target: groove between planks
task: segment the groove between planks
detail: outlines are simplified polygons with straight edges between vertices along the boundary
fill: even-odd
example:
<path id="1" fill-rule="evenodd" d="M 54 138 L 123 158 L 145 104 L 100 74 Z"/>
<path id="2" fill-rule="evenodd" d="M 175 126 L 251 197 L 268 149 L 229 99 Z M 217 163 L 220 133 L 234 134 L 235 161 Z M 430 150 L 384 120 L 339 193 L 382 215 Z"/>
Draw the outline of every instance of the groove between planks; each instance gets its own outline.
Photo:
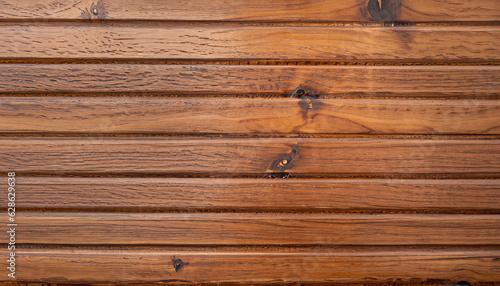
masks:
<path id="1" fill-rule="evenodd" d="M 191 0 L 188 5 L 182 1 L 169 1 L 168 5 L 152 0 L 146 0 L 139 3 L 132 0 L 123 0 L 119 1 L 107 0 L 93 1 L 89 0 L 79 1 L 57 1 L 47 2 L 39 0 L 21 1 L 3 0 L 0 15 L 0 19 L 24 19 L 85 20 L 89 19 L 136 20 L 187 21 L 312 21 L 324 21 L 328 22 L 337 21 L 376 21 L 368 12 L 368 0 L 323 0 L 319 1 L 281 0 L 266 1 L 262 0 L 256 0 L 233 3 L 219 0 L 208 2 L 200 0 Z M 392 1 L 397 4 L 397 9 L 391 10 L 392 20 L 414 22 L 498 21 L 500 19 L 498 2 L 485 0 L 471 2 L 447 0 L 438 2 L 430 0 L 425 0 L 416 2 L 411 0 Z M 93 14 L 92 7 L 97 7 L 97 15 Z"/>
<path id="2" fill-rule="evenodd" d="M 497 39 L 499 35 L 499 28 L 494 26 L 454 27 L 403 27 L 385 28 L 363 27 L 280 27 L 202 26 L 149 24 L 97 23 L 39 23 L 35 25 L 22 23 L 1 23 L 0 28 L 3 32 L 0 36 L 0 58 L 63 58 L 86 59 L 96 58 L 193 59 L 212 59 L 283 60 L 384 60 L 434 62 L 482 62 L 499 60 Z"/>
<path id="3" fill-rule="evenodd" d="M 17 195 L 16 207 L 20 209 L 41 209 L 45 211 L 71 211 L 75 209 L 82 211 L 106 211 L 110 209 L 118 211 L 158 211 L 195 210 L 278 211 L 333 211 L 373 210 L 389 211 L 400 210 L 405 211 L 453 211 L 457 212 L 476 211 L 499 211 L 500 199 L 500 180 L 412 180 L 370 179 L 307 179 L 285 180 L 253 179 L 189 178 L 78 178 L 28 177 L 18 174 L 16 185 Z"/>

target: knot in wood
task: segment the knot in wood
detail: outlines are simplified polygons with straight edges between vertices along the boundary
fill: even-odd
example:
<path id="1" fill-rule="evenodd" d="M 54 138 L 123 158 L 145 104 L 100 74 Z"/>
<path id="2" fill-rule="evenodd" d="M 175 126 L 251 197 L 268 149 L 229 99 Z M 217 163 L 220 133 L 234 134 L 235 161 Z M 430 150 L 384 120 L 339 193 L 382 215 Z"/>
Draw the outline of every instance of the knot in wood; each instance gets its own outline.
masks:
<path id="1" fill-rule="evenodd" d="M 188 263 L 184 263 L 181 259 L 175 259 L 174 257 L 173 264 L 174 268 L 176 272 L 180 271 L 184 266 L 185 265 L 189 264 Z"/>
<path id="2" fill-rule="evenodd" d="M 311 98 L 316 99 L 320 95 L 319 92 L 310 87 L 299 85 L 292 93 L 291 98 Z"/>
<path id="3" fill-rule="evenodd" d="M 268 169 L 268 172 L 278 173 L 282 173 L 286 170 L 291 168 L 296 160 L 298 156 L 299 152 L 299 147 L 297 143 L 292 149 L 289 153 L 281 155 L 281 156 L 274 161 Z"/>
<path id="4" fill-rule="evenodd" d="M 380 22 L 395 21 L 398 15 L 400 7 L 398 0 L 369 0 L 367 6 L 368 13 L 376 20 Z"/>

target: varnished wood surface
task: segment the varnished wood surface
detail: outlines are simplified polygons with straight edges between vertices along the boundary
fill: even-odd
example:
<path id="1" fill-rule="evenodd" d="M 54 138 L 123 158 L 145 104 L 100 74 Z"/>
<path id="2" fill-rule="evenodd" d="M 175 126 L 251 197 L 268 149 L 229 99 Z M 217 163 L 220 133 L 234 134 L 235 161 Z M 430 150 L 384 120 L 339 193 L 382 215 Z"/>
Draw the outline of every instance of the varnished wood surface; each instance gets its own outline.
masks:
<path id="1" fill-rule="evenodd" d="M 389 174 L 420 173 L 424 174 L 481 173 L 500 173 L 500 145 L 498 140 L 444 140 L 353 138 L 200 138 L 185 139 L 165 138 L 133 138 L 87 137 L 60 138 L 40 137 L 36 138 L 24 137 L 13 138 L 5 137 L 0 139 L 1 172 L 15 171 L 20 173 L 57 174 L 103 174 L 107 173 L 164 174 L 172 173 L 261 174 L 272 172 L 290 172 L 296 174 L 344 174 L 354 173 Z"/>
<path id="2" fill-rule="evenodd" d="M 315 66 L 307 65 L 296 66 L 276 65 L 215 65 L 211 64 L 187 65 L 139 64 L 0 64 L 0 93 L 63 93 L 67 94 L 82 93 L 91 96 L 97 93 L 147 93 L 156 92 L 160 95 L 169 94 L 211 94 L 215 95 L 228 94 L 278 94 L 289 97 L 300 84 L 317 90 L 322 97 L 329 96 L 347 97 L 351 96 L 376 97 L 407 97 L 411 95 L 424 98 L 441 97 L 445 99 L 456 97 L 471 99 L 487 96 L 498 98 L 498 91 L 500 87 L 500 67 L 483 65 L 479 66 L 398 66 L 330 65 Z"/>
<path id="3" fill-rule="evenodd" d="M 473 62 L 496 61 L 500 59 L 497 39 L 500 35 L 500 29 L 496 26 L 481 26 L 381 27 L 326 27 L 227 25 L 220 26 L 159 23 L 81 23 L 63 22 L 30 24 L 5 22 L 0 24 L 0 58 L 27 59 L 31 58 L 106 59 L 213 59 L 314 60 L 340 61 L 344 60 L 375 61 Z"/>
<path id="4" fill-rule="evenodd" d="M 277 213 L 63 213 L 19 212 L 16 216 L 16 222 L 23 228 L 16 235 L 16 243 L 21 244 L 101 245 L 263 245 L 444 245 L 500 245 L 500 215 L 422 214 L 321 214 Z M 9 234 L 5 231 L 0 238 L 7 242 Z"/>
<path id="5" fill-rule="evenodd" d="M 18 181 L 17 207 L 21 209 L 52 209 L 96 211 L 103 210 L 133 210 L 137 211 L 160 210 L 243 210 L 304 211 L 325 211 L 329 210 L 346 211 L 351 210 L 416 211 L 493 211 L 498 212 L 500 203 L 500 180 L 405 180 L 383 179 L 240 179 L 214 178 L 69 178 L 47 177 L 21 177 Z"/>
<path id="6" fill-rule="evenodd" d="M 444 285 L 464 281 L 472 283 L 488 281 L 498 281 L 500 277 L 498 256 L 500 252 L 496 247 L 479 247 L 475 248 L 459 247 L 321 247 L 301 248 L 297 247 L 283 248 L 215 248 L 149 248 L 145 247 L 129 248 L 108 248 L 104 247 L 88 248 L 26 248 L 18 249 L 19 271 L 19 280 L 34 282 L 66 283 L 70 281 L 77 283 L 155 282 L 186 283 L 246 282 L 250 276 L 257 283 L 280 282 L 361 282 L 387 281 L 386 277 L 398 277 L 400 283 L 408 283 L 413 285 L 430 277 L 434 279 L 444 279 Z M 180 271 L 175 271 L 174 262 L 178 258 L 184 263 Z M 4 249 L 2 255 L 7 256 Z"/>
<path id="7" fill-rule="evenodd" d="M 168 133 L 187 134 L 191 133 L 244 134 L 296 134 L 307 133 L 332 134 L 336 133 L 393 134 L 500 134 L 500 101 L 493 100 L 378 100 L 293 98 L 275 99 L 219 98 L 181 98 L 145 97 L 0 97 L 0 106 L 4 119 L 0 123 L 0 132 L 105 133 Z"/>
<path id="8" fill-rule="evenodd" d="M 219 0 L 207 2 L 202 0 L 180 1 L 169 1 L 168 5 L 154 0 L 137 1 L 129 0 L 100 0 L 66 1 L 54 0 L 50 1 L 36 0 L 23 1 L 9 0 L 2 0 L 0 4 L 2 8 L 0 12 L 0 18 L 7 19 L 59 19 L 86 20 L 90 19 L 97 20 L 130 20 L 207 21 L 323 21 L 331 22 L 338 21 L 375 21 L 368 11 L 368 0 L 319 0 L 315 1 L 283 0 L 266 1 L 262 0 L 240 1 L 223 1 Z M 440 1 L 423 0 L 425 1 L 400 0 L 396 1 L 398 8 L 393 13 L 393 20 L 413 22 L 446 21 L 498 21 L 500 17 L 498 11 L 500 7 L 498 2 L 493 0 L 467 1 L 450 0 Z M 93 12 L 93 7 L 97 8 L 97 16 Z"/>
<path id="9" fill-rule="evenodd" d="M 408 284 L 435 283 L 448 286 L 461 281 L 498 283 L 500 279 L 500 198 L 499 35 L 500 1 L 421 0 L 289 0 L 205 1 L 59 0 L 0 0 L 0 173 L 16 172 L 16 282 L 76 284 L 145 283 L 318 283 Z M 289 98 L 299 85 L 316 90 L 318 98 Z M 2 218 L 7 221 L 7 196 L 3 196 Z M 0 241 L 9 242 L 9 233 L 2 231 Z M 6 275 L 0 275 L 0 281 L 14 281 Z M 4 245 L 2 259 L 10 257 Z"/>

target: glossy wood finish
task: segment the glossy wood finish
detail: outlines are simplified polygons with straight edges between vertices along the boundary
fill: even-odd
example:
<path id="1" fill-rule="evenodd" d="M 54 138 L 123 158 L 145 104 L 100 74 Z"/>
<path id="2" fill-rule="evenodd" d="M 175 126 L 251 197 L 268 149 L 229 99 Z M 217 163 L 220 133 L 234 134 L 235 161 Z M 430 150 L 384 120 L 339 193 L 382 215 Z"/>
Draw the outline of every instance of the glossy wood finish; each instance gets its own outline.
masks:
<path id="1" fill-rule="evenodd" d="M 208 2 L 200 0 L 182 1 L 169 1 L 168 5 L 152 0 L 138 1 L 128 0 L 98 0 L 66 1 L 54 0 L 50 1 L 34 0 L 17 1 L 13 0 L 2 0 L 0 4 L 3 8 L 0 12 L 0 18 L 9 19 L 59 19 L 86 20 L 90 19 L 97 20 L 156 20 L 179 21 L 323 21 L 331 22 L 336 21 L 372 21 L 377 20 L 369 15 L 367 1 L 361 0 L 320 0 L 312 1 L 286 0 L 277 0 L 225 1 L 217 0 Z M 442 1 L 425 0 L 416 2 L 411 0 L 399 0 L 394 20 L 411 22 L 452 21 L 496 21 L 500 19 L 498 2 L 489 0 L 469 1 L 448 0 Z M 97 15 L 93 14 L 92 6 L 97 8 Z"/>
<path id="2" fill-rule="evenodd" d="M 30 58 L 105 59 L 232 59 L 259 60 L 279 60 L 373 61 L 475 62 L 498 61 L 500 57 L 496 39 L 500 36 L 500 29 L 496 26 L 446 26 L 418 27 L 414 26 L 402 27 L 334 27 L 294 26 L 208 25 L 193 26 L 188 24 L 148 23 L 41 23 L 35 24 L 0 22 L 0 58 L 26 59 Z"/>
<path id="3" fill-rule="evenodd" d="M 220 285 L 267 283 L 305 283 L 375 285 L 452 285 L 462 280 L 475 285 L 496 285 L 500 280 L 500 112 L 499 1 L 419 0 L 256 0 L 238 1 L 25 0 L 0 0 L 0 173 L 16 172 L 16 280 L 0 274 L 4 286 L 27 286 L 21 283 L 61 284 L 208 283 Z M 10 257 L 5 247 L 10 234 L 0 231 L 1 259 Z M 0 195 L 3 222 L 7 221 L 7 195 Z M 290 98 L 301 84 L 307 94 Z"/>
<path id="4" fill-rule="evenodd" d="M 233 175 L 290 172 L 294 174 L 399 174 L 412 173 L 416 174 L 491 173 L 500 173 L 500 145 L 497 140 L 437 140 L 350 138 L 249 138 L 227 139 L 213 138 L 209 139 L 125 138 L 94 137 L 86 138 L 38 138 L 20 137 L 18 138 L 0 138 L 1 149 L 0 160 L 4 163 L 0 167 L 2 172 L 16 171 L 20 173 L 57 174 L 83 174 L 130 173 L 146 175 L 151 174 L 229 174 Z"/>
<path id="5" fill-rule="evenodd" d="M 99 133 L 169 133 L 186 134 L 190 133 L 245 134 L 301 134 L 305 133 L 338 134 L 500 134 L 500 102 L 489 100 L 383 100 L 294 98 L 280 99 L 210 98 L 116 97 L 0 97 L 0 107 L 3 111 L 4 120 L 0 122 L 0 132 L 49 132 L 76 133 L 80 132 Z"/>
<path id="6" fill-rule="evenodd" d="M 256 63 L 251 65 L 200 64 L 186 65 L 176 64 L 172 65 L 152 64 L 2 64 L 0 71 L 0 90 L 1 94 L 18 93 L 59 93 L 63 94 L 84 93 L 88 96 L 94 96 L 100 93 L 116 93 L 120 95 L 132 94 L 181 95 L 209 95 L 218 96 L 222 95 L 231 96 L 248 94 L 253 97 L 263 95 L 280 95 L 288 98 L 299 85 L 308 86 L 320 92 L 320 97 L 365 98 L 404 97 L 452 99 L 458 97 L 464 99 L 472 99 L 484 97 L 498 98 L 500 67 L 483 65 L 475 66 L 460 66 L 426 65 L 408 66 L 312 65 L 260 65 Z"/>
<path id="7" fill-rule="evenodd" d="M 184 210 L 191 211 L 201 210 L 272 211 L 354 211 L 358 210 L 459 212 L 471 211 L 482 212 L 486 211 L 498 212 L 500 201 L 500 180 L 428 180 L 362 179 L 269 179 L 205 178 L 93 178 L 22 177 L 17 185 L 18 209 L 68 210 L 77 209 L 88 211 L 116 210 L 143 211 L 159 210 L 164 211 Z"/>
<path id="8" fill-rule="evenodd" d="M 17 233 L 16 242 L 22 244 L 113 245 L 295 245 L 474 245 L 500 245 L 500 215 L 390 214 L 299 214 L 259 213 L 101 213 L 33 213 L 21 212 L 16 215 L 16 220 L 22 228 L 22 232 Z M 5 242 L 10 236 L 6 232 L 0 236 Z"/>
<path id="9" fill-rule="evenodd" d="M 143 282 L 212 283 L 224 281 L 246 282 L 250 276 L 259 283 L 272 282 L 312 282 L 339 281 L 343 283 L 365 281 L 382 281 L 389 277 L 398 277 L 400 283 L 406 283 L 413 285 L 426 277 L 434 277 L 434 285 L 444 285 L 453 281 L 469 281 L 475 283 L 482 281 L 497 281 L 500 277 L 498 257 L 500 253 L 498 248 L 484 247 L 322 247 L 268 247 L 264 248 L 252 247 L 226 247 L 208 248 L 196 247 L 192 248 L 180 247 L 134 247 L 24 248 L 18 249 L 19 271 L 19 280 L 36 282 L 51 281 L 55 283 L 66 283 L 70 281 L 77 283 L 112 283 L 116 281 Z M 174 263 L 179 258 L 183 264 L 179 271 L 175 271 Z M 444 280 L 439 284 L 439 278 Z"/>

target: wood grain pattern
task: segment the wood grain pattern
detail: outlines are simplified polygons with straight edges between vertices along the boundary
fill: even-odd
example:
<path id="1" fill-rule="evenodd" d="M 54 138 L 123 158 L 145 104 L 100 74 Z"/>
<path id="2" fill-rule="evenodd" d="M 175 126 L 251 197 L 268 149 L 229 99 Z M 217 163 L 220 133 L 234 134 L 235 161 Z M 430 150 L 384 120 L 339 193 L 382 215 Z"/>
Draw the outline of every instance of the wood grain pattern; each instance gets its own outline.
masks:
<path id="1" fill-rule="evenodd" d="M 140 93 L 150 92 L 192 94 L 283 94 L 289 97 L 300 84 L 311 87 L 318 91 L 323 96 L 347 96 L 351 95 L 374 96 L 403 96 L 413 95 L 421 97 L 445 97 L 460 96 L 470 99 L 487 95 L 498 97 L 500 86 L 500 66 L 341 66 L 333 66 L 235 65 L 172 65 L 150 64 L 0 64 L 0 93 L 46 93 L 50 92 L 71 93 L 127 92 Z"/>
<path id="2" fill-rule="evenodd" d="M 343 133 L 388 134 L 500 134 L 500 101 L 482 100 L 387 100 L 331 99 L 317 100 L 313 98 L 295 99 L 192 98 L 136 97 L 68 97 L 0 97 L 0 107 L 1 111 L 0 132 L 125 133 L 154 133 L 201 134 L 206 133 L 229 134 L 288 134 L 317 133 L 324 134 Z"/>
<path id="3" fill-rule="evenodd" d="M 186 24 L 152 23 L 43 23 L 31 24 L 6 22 L 0 24 L 0 58 L 26 59 L 30 58 L 107 59 L 211 59 L 318 60 L 337 61 L 348 60 L 365 61 L 369 60 L 384 61 L 463 62 L 494 61 L 500 59 L 498 41 L 500 30 L 497 26 L 418 27 L 413 26 L 384 28 L 376 27 L 286 27 L 236 25 L 214 26 L 208 25 L 194 26 Z"/>
<path id="4" fill-rule="evenodd" d="M 373 21 L 367 10 L 367 0 L 321 0 L 311 1 L 289 0 L 278 0 L 266 1 L 262 0 L 240 1 L 212 1 L 192 0 L 188 3 L 178 0 L 165 3 L 152 0 L 146 0 L 139 2 L 131 0 L 111 0 L 53 1 L 31 0 L 27 1 L 3 0 L 0 4 L 3 8 L 0 12 L 1 19 L 90 19 L 139 20 L 200 21 L 323 21 L 331 22 L 336 21 Z M 421 22 L 426 21 L 498 21 L 500 17 L 498 11 L 500 7 L 497 1 L 480 0 L 475 2 L 451 0 L 436 1 L 426 0 L 420 1 L 398 0 L 399 6 L 395 14 L 395 21 Z M 99 9 L 96 16 L 92 12 L 92 4 L 96 4 Z"/>
<path id="5" fill-rule="evenodd" d="M 248 282 L 248 276 L 258 283 L 273 282 L 354 282 L 363 283 L 381 281 L 392 279 L 400 279 L 399 283 L 415 283 L 429 279 L 445 279 L 448 285 L 458 281 L 479 282 L 500 280 L 499 249 L 490 247 L 465 248 L 461 247 L 429 247 L 425 248 L 419 247 L 350 247 L 272 248 L 264 249 L 242 248 L 221 248 L 217 249 L 191 248 L 149 248 L 145 247 L 131 248 L 79 248 L 20 248 L 16 258 L 19 263 L 18 280 L 34 282 L 68 283 L 69 280 L 74 283 L 159 282 L 197 283 Z M 180 258 L 184 265 L 179 271 L 175 271 L 173 261 Z M 1 256 L 8 257 L 4 249 Z"/>
<path id="6" fill-rule="evenodd" d="M 0 149 L 1 172 L 36 173 L 54 174 L 73 173 L 103 174 L 108 173 L 133 173 L 140 174 L 163 173 L 263 174 L 267 172 L 291 172 L 295 174 L 338 174 L 355 173 L 390 174 L 413 173 L 431 174 L 440 173 L 500 173 L 500 145 L 498 140 L 444 140 L 345 138 L 259 138 L 212 139 L 136 138 L 91 137 L 85 138 L 52 138 L 48 137 L 34 138 L 27 137 L 11 138 L 0 138 Z"/>
<path id="7" fill-rule="evenodd" d="M 62 209 L 101 210 L 105 209 L 124 210 L 198 210 L 202 209 L 219 210 L 256 210 L 301 211 L 350 210 L 402 210 L 463 211 L 471 210 L 498 211 L 500 204 L 500 180 L 406 180 L 374 179 L 297 179 L 293 180 L 198 178 L 91 178 L 24 177 L 20 176 L 17 182 L 17 207 L 21 209 Z"/>
<path id="8" fill-rule="evenodd" d="M 422 214 L 315 214 L 275 213 L 41 213 L 17 212 L 16 221 L 23 229 L 16 233 L 16 243 L 23 244 L 99 245 L 263 245 L 417 245 L 494 245 L 500 243 L 500 215 Z M 0 238 L 8 242 L 9 234 L 5 231 Z"/>

